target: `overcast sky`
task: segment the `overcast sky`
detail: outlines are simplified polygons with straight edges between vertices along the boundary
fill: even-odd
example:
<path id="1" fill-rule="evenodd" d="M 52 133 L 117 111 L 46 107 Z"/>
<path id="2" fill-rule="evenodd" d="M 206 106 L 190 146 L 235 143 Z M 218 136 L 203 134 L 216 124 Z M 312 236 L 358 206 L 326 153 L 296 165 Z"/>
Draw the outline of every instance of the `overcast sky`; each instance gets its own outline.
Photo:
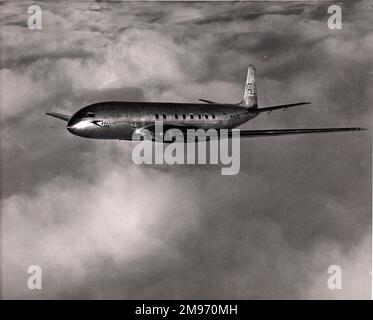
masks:
<path id="1" fill-rule="evenodd" d="M 28 30 L 27 2 L 1 2 L 1 186 L 3 286 L 3 298 L 81 298 L 160 299 L 164 298 L 227 299 L 370 298 L 371 244 L 371 122 L 373 60 L 372 2 L 343 3 L 343 30 L 328 30 L 327 4 L 271 3 L 96 3 L 90 2 L 42 3 L 42 30 Z M 235 176 L 220 176 L 220 166 L 136 166 L 131 159 L 132 142 L 86 140 L 72 135 L 65 128 L 65 123 L 45 116 L 45 112 L 54 111 L 69 114 L 90 103 L 107 100 L 196 102 L 198 98 L 229 102 L 241 101 L 247 66 L 251 63 L 257 64 L 259 105 L 264 106 L 311 100 L 312 105 L 262 115 L 244 125 L 245 129 L 297 128 L 339 126 L 360 126 L 368 128 L 367 132 L 248 139 L 241 142 L 241 172 Z M 43 273 L 43 291 L 27 290 L 27 267 L 33 264 L 41 266 Z M 327 286 L 329 265 L 340 265 L 343 272 L 343 289 L 331 291 Z"/>

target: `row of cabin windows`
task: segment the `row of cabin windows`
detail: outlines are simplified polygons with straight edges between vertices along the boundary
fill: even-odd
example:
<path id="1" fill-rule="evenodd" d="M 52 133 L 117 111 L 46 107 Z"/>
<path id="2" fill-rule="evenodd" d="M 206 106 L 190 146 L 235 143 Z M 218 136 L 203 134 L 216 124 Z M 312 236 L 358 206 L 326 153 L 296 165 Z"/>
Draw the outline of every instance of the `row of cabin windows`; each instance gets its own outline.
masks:
<path id="1" fill-rule="evenodd" d="M 205 116 L 199 114 L 194 117 L 194 115 L 193 114 L 189 114 L 189 119 L 209 119 L 216 119 L 215 115 L 213 113 L 210 117 L 208 114 L 203 115 Z M 166 120 L 167 119 L 167 115 L 163 114 L 162 115 L 156 114 L 155 115 L 156 120 L 162 119 Z M 174 117 L 174 119 L 179 119 L 179 115 L 180 117 L 180 119 L 187 119 L 187 115 L 183 114 L 181 115 L 175 114 Z"/>

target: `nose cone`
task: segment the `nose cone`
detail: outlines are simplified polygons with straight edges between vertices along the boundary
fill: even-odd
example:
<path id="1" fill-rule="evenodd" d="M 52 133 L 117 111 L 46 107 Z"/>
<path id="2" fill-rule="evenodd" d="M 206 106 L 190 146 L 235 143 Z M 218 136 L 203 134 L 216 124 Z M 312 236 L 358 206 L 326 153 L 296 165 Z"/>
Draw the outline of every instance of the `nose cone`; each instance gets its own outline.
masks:
<path id="1" fill-rule="evenodd" d="M 69 132 L 73 134 L 74 134 L 76 130 L 75 131 L 73 126 L 66 125 L 68 126 L 66 127 Z"/>
<path id="2" fill-rule="evenodd" d="M 95 130 L 97 130 L 97 125 L 93 124 L 91 119 L 87 119 L 83 114 L 83 116 L 78 113 L 74 115 L 73 115 L 68 122 L 66 127 L 69 132 L 75 135 L 89 138 L 94 136 L 95 134 Z"/>
<path id="3" fill-rule="evenodd" d="M 77 130 L 76 125 L 79 121 L 76 116 L 72 116 L 69 120 L 66 127 L 69 132 L 75 134 L 77 133 Z"/>

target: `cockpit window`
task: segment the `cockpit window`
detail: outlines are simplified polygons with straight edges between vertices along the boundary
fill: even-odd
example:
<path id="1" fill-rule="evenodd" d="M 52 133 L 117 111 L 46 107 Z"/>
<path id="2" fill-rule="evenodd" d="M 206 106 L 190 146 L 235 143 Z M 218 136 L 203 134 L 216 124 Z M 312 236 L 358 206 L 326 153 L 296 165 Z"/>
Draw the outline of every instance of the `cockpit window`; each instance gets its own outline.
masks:
<path id="1" fill-rule="evenodd" d="M 94 117 L 95 116 L 94 113 L 90 112 L 88 112 L 87 115 L 87 117 Z"/>

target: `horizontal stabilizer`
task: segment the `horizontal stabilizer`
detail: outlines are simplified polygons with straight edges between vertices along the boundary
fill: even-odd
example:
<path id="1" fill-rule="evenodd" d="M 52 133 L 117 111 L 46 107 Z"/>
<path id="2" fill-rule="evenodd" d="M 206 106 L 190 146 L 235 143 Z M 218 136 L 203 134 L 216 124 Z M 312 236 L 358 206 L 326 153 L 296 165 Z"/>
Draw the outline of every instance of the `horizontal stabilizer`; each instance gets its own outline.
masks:
<path id="1" fill-rule="evenodd" d="M 264 112 L 271 112 L 276 110 L 280 110 L 282 109 L 284 110 L 288 108 L 304 105 L 311 104 L 311 102 L 300 102 L 298 103 L 288 104 L 272 106 L 270 107 L 266 107 L 257 109 L 256 111 L 261 113 Z"/>
<path id="2" fill-rule="evenodd" d="M 51 113 L 46 113 L 46 115 L 50 115 L 49 116 L 57 118 L 64 121 L 68 122 L 70 118 L 70 116 L 62 114 L 57 113 L 53 113 L 53 112 Z"/>

